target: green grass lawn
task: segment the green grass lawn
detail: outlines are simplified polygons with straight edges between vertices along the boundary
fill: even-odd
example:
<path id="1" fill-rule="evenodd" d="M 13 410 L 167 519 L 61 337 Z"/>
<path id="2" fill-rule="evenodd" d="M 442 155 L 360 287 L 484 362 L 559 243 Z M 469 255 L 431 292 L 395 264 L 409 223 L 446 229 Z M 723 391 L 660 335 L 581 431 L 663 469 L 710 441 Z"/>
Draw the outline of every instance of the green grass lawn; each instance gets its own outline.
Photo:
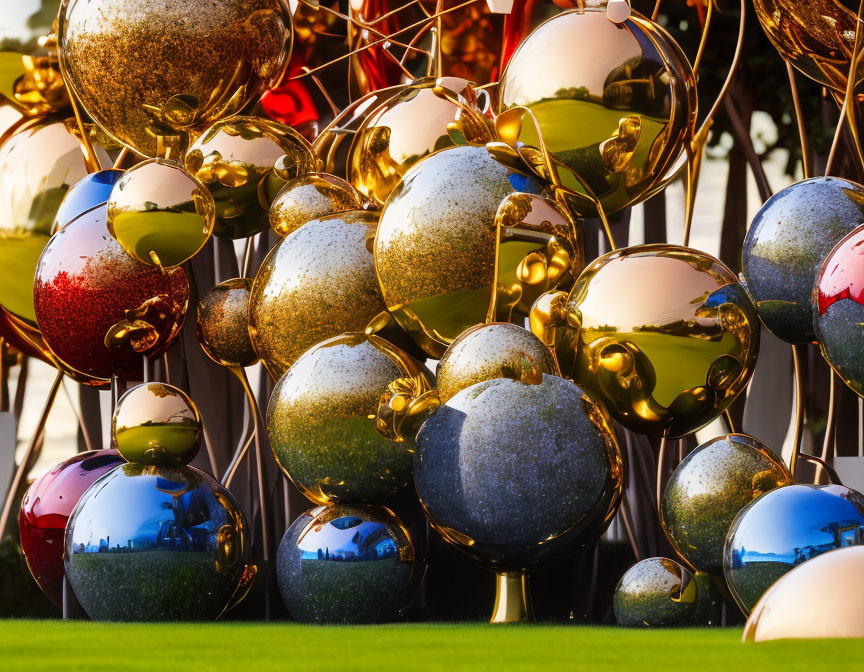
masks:
<path id="1" fill-rule="evenodd" d="M 617 671 L 642 670 L 689 670 L 726 672 L 736 670 L 792 672 L 798 670 L 826 669 L 830 664 L 842 669 L 861 669 L 864 640 L 798 641 L 740 644 L 740 629 L 642 631 L 595 627 L 493 626 L 482 624 L 432 624 L 355 627 L 320 627 L 282 623 L 260 624 L 251 623 L 134 625 L 52 621 L 0 621 L 0 670 L 134 670 L 167 669 L 251 671 L 266 670 L 326 671 L 387 670 L 411 671 L 506 670 L 512 669 Z"/>

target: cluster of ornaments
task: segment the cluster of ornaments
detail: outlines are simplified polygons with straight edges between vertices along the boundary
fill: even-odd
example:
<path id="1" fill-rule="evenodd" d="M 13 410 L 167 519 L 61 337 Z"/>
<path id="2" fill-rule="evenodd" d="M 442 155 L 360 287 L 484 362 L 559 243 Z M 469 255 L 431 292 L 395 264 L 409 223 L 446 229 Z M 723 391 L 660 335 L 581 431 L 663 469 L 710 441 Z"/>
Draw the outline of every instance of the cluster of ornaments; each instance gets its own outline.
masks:
<path id="1" fill-rule="evenodd" d="M 202 293 L 196 310 L 200 346 L 216 363 L 237 371 L 261 361 L 275 385 L 265 413 L 268 441 L 285 476 L 316 506 L 293 521 L 279 545 L 275 569 L 282 598 L 294 619 L 315 622 L 393 621 L 410 600 L 425 568 L 425 519 L 446 542 L 498 575 L 499 591 L 521 590 L 521 601 L 496 603 L 493 621 L 531 620 L 527 573 L 565 561 L 603 534 L 620 507 L 626 474 L 615 425 L 655 438 L 685 437 L 716 420 L 746 387 L 756 366 L 761 325 L 794 344 L 814 341 L 850 387 L 864 392 L 860 339 L 862 295 L 857 259 L 864 188 L 836 178 L 809 179 L 774 196 L 752 224 L 744 250 L 744 284 L 722 263 L 702 251 L 674 245 L 639 245 L 584 259 L 582 218 L 609 215 L 650 198 L 680 174 L 694 139 L 697 108 L 695 76 L 679 46 L 655 21 L 597 6 L 556 13 L 546 22 L 523 16 L 534 32 L 506 32 L 495 96 L 458 70 L 396 78 L 369 51 L 357 59 L 368 89 L 310 141 L 279 108 L 295 30 L 313 8 L 302 3 L 293 18 L 280 0 L 217 0 L 205 13 L 190 0 L 62 0 L 55 47 L 47 63 L 95 127 L 18 106 L 22 121 L 1 132 L 0 174 L 36 157 L 0 221 L 1 261 L 14 257 L 21 272 L 0 277 L 0 333 L 22 352 L 44 358 L 84 385 L 141 380 L 143 358 L 163 355 L 181 329 L 193 295 L 185 266 L 214 236 L 235 241 L 272 230 L 280 237 L 253 278 L 232 278 Z M 21 510 L 22 545 L 35 578 L 56 602 L 63 575 L 90 618 L 112 620 L 215 619 L 243 598 L 256 576 L 245 514 L 227 488 L 188 464 L 200 444 L 201 418 L 188 395 L 161 382 L 132 387 L 117 403 L 112 424 L 114 450 L 72 458 L 32 485 Z M 624 576 L 615 597 L 615 614 L 622 625 L 693 625 L 711 620 L 714 579 L 723 579 L 744 612 L 768 613 L 756 603 L 779 576 L 812 556 L 864 539 L 863 496 L 841 486 L 793 485 L 789 467 L 754 438 L 731 434 L 702 445 L 681 463 L 667 486 L 662 507 L 663 526 L 681 560 L 645 559 Z M 312 40 L 296 53 L 314 56 Z"/>

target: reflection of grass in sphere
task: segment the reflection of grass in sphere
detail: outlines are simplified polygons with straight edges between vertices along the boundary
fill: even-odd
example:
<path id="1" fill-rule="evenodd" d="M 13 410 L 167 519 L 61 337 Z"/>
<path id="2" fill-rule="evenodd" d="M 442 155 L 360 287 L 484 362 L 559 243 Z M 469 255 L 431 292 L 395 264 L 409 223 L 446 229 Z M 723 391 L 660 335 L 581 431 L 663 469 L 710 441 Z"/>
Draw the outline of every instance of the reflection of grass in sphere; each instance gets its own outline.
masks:
<path id="1" fill-rule="evenodd" d="M 151 448 L 151 443 L 161 446 L 168 458 L 179 459 L 194 449 L 197 424 L 162 423 L 129 427 L 117 429 L 115 433 L 117 445 L 127 459 L 133 455 L 141 455 Z"/>
<path id="2" fill-rule="evenodd" d="M 150 259 L 149 254 L 151 250 L 156 252 L 163 266 L 172 266 L 184 261 L 202 246 L 205 239 L 204 220 L 198 213 L 175 212 L 119 212 L 114 215 L 112 224 L 117 240 L 146 262 Z"/>
<path id="3" fill-rule="evenodd" d="M 33 280 L 40 255 L 48 240 L 47 235 L 27 234 L 20 237 L 13 236 L 7 237 L 0 236 L 0 305 L 16 315 L 35 322 L 35 313 L 33 305 Z"/>

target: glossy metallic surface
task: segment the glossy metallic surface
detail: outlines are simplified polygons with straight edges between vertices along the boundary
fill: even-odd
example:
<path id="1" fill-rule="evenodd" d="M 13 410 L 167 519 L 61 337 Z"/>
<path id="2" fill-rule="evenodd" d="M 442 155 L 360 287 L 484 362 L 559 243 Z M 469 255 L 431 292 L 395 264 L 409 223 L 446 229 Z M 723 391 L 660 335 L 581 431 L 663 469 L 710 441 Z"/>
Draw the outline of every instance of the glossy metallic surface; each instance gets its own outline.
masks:
<path id="1" fill-rule="evenodd" d="M 185 392 L 169 384 L 158 382 L 148 382 L 131 388 L 118 399 L 113 415 L 111 428 L 114 446 L 127 461 L 143 464 L 173 467 L 188 464 L 196 455 L 200 447 L 202 431 L 202 422 L 197 407 Z"/>
<path id="2" fill-rule="evenodd" d="M 364 331 L 371 321 L 386 310 L 375 276 L 373 257 L 367 245 L 374 234 L 378 219 L 376 214 L 364 211 L 352 211 L 327 216 L 307 223 L 289 235 L 272 249 L 258 271 L 252 287 L 249 314 L 249 331 L 255 351 L 274 380 L 278 380 L 305 351 L 317 343 L 347 331 Z"/>
<path id="3" fill-rule="evenodd" d="M 791 485 L 792 477 L 783 461 L 768 448 L 752 437 L 741 434 L 731 434 L 715 438 L 699 446 L 681 462 L 667 483 L 662 502 L 662 526 L 670 542 L 678 553 L 693 567 L 702 572 L 717 575 L 723 572 L 723 548 L 730 526 L 741 509 L 754 499 L 778 487 Z"/>
<path id="4" fill-rule="evenodd" d="M 249 301 L 252 284 L 252 278 L 234 278 L 221 283 L 212 288 L 199 302 L 197 313 L 197 331 L 200 344 L 205 353 L 215 362 L 226 367 L 249 367 L 258 360 L 252 345 L 248 330 Z"/>
<path id="5" fill-rule="evenodd" d="M 602 408 L 574 383 L 546 374 L 536 385 L 507 379 L 484 381 L 462 390 L 425 420 L 418 435 L 415 453 L 414 476 L 418 495 L 435 529 L 455 547 L 494 571 L 520 571 L 545 561 L 560 560 L 601 535 L 618 509 L 624 477 L 621 455 Z"/>
<path id="6" fill-rule="evenodd" d="M 385 302 L 398 323 L 430 356 L 440 357 L 448 345 L 468 327 L 484 322 L 509 320 L 514 309 L 527 312 L 534 297 L 581 270 L 582 252 L 579 230 L 557 206 L 541 196 L 542 187 L 535 178 L 498 162 L 484 147 L 462 146 L 442 150 L 417 163 L 393 192 L 383 211 L 375 240 L 375 266 Z"/>
<path id="7" fill-rule="evenodd" d="M 65 570 L 71 587 L 88 616 L 94 620 L 123 621 L 160 621 L 215 620 L 229 604 L 242 583 L 250 556 L 249 533 L 244 512 L 232 495 L 206 474 L 190 467 L 171 468 L 128 463 L 116 469 L 86 492 L 70 517 L 65 542 Z"/>
<path id="8" fill-rule="evenodd" d="M 710 582 L 704 574 L 695 574 L 674 560 L 660 557 L 651 557 L 638 562 L 623 575 L 616 588 L 613 600 L 613 608 L 616 622 L 622 627 L 652 627 L 657 628 L 680 627 L 704 627 L 709 625 L 710 609 Z"/>
<path id="9" fill-rule="evenodd" d="M 33 323 L 35 319 L 33 304 L 32 281 L 39 257 L 50 236 L 52 222 L 65 195 L 76 183 L 88 174 L 79 142 L 63 121 L 32 125 L 16 134 L 0 146 L 0 269 L 0 305 L 18 317 Z M 99 155 L 107 160 L 107 156 L 100 148 Z"/>
<path id="10" fill-rule="evenodd" d="M 563 186 L 575 193 L 586 194 L 579 177 L 600 200 L 607 214 L 644 200 L 664 185 L 667 170 L 681 154 L 693 128 L 697 108 L 695 80 L 689 64 L 677 44 L 660 26 L 634 13 L 621 25 L 608 21 L 605 6 L 565 12 L 540 25 L 516 50 L 503 73 L 499 90 L 499 113 L 519 105 L 529 109 L 536 118 L 545 143 L 554 160 L 561 163 L 556 169 Z M 517 140 L 537 148 L 541 147 L 533 123 L 524 118 L 520 126 L 507 129 L 501 138 L 514 146 Z M 597 212 L 583 198 L 575 214 L 592 217 Z"/>
<path id="11" fill-rule="evenodd" d="M 796 0 L 754 0 L 753 4 L 757 17 L 769 39 L 782 56 L 808 77 L 839 92 L 845 92 L 850 68 L 850 60 L 855 44 L 857 2 L 853 0 L 810 0 L 803 2 Z M 856 71 L 856 83 L 861 80 L 860 64 Z"/>
<path id="12" fill-rule="evenodd" d="M 348 160 L 348 178 L 353 185 L 380 208 L 410 168 L 419 161 L 434 152 L 458 144 L 476 144 L 483 145 L 496 139 L 493 127 L 479 106 L 476 93 L 467 81 L 454 77 L 435 78 L 427 77 L 416 81 L 372 111 L 355 134 Z"/>
<path id="13" fill-rule="evenodd" d="M 331 214 L 360 209 L 365 199 L 351 184 L 335 176 L 324 173 L 311 173 L 286 183 L 273 202 L 269 212 L 270 225 L 276 233 L 283 237 L 291 233 L 307 222 Z"/>
<path id="14" fill-rule="evenodd" d="M 274 121 L 256 117 L 242 116 L 215 123 L 190 147 L 185 159 L 186 167 L 210 190 L 216 205 L 216 222 L 214 236 L 235 239 L 248 237 L 266 230 L 269 224 L 268 211 L 276 195 L 285 183 L 285 179 L 274 172 L 274 167 L 279 159 L 284 177 L 297 178 L 317 168 L 317 161 L 310 144 L 294 129 Z"/>
<path id="15" fill-rule="evenodd" d="M 140 263 L 127 254 L 108 232 L 106 224 L 107 205 L 85 213 L 52 236 L 39 259 L 33 289 L 36 318 L 44 339 L 58 358 L 87 378 L 108 381 L 114 373 L 123 379 L 141 380 L 142 355 L 153 357 L 161 355 L 179 332 L 185 318 L 189 294 L 188 282 L 183 269 L 173 269 L 164 274 L 154 267 Z"/>
<path id="16" fill-rule="evenodd" d="M 730 528 L 724 550 L 724 574 L 729 588 L 742 611 L 747 614 L 775 581 L 795 567 L 821 554 L 836 548 L 864 543 L 864 495 L 840 485 L 793 485 L 776 489 L 758 498 L 741 511 Z"/>
<path id="17" fill-rule="evenodd" d="M 534 315 L 531 328 L 543 338 L 554 339 L 561 372 L 597 395 L 617 421 L 635 432 L 658 436 L 680 437 L 699 429 L 718 417 L 747 385 L 755 365 L 759 343 L 759 320 L 752 302 L 733 272 L 708 254 L 692 249 L 669 245 L 639 245 L 604 254 L 585 269 L 556 315 Z M 550 332 L 543 328 L 544 323 L 558 326 Z"/>
<path id="18" fill-rule="evenodd" d="M 864 323 L 864 264 L 861 257 L 864 252 L 864 226 L 857 228 L 840 241 L 824 260 L 816 277 L 813 298 L 813 322 L 817 340 L 824 358 L 845 383 L 859 395 L 864 395 L 864 348 L 861 336 Z"/>
<path id="19" fill-rule="evenodd" d="M 744 278 L 765 326 L 778 337 L 791 343 L 805 343 L 814 341 L 812 293 L 815 280 L 824 259 L 840 239 L 864 222 L 864 187 L 848 180 L 832 177 L 818 177 L 799 182 L 777 193 L 765 203 L 750 225 L 743 247 L 742 264 Z"/>
<path id="20" fill-rule="evenodd" d="M 380 506 L 349 506 L 335 505 L 312 509 L 298 517 L 287 530 L 279 547 L 276 562 L 277 579 L 283 600 L 293 618 L 300 622 L 353 624 L 383 622 L 395 620 L 422 574 L 422 559 L 416 556 L 414 545 L 401 521 L 388 509 Z"/>
<path id="21" fill-rule="evenodd" d="M 267 428 L 271 446 L 280 467 L 305 496 L 317 504 L 377 502 L 405 487 L 410 482 L 412 469 L 411 441 L 393 441 L 380 432 L 378 426 L 378 409 L 391 384 L 401 382 L 414 387 L 416 397 L 432 388 L 428 373 L 409 357 L 381 338 L 352 333 L 329 339 L 306 352 L 281 379 L 272 393 L 267 412 Z"/>
<path id="22" fill-rule="evenodd" d="M 58 31 L 60 60 L 67 82 L 93 120 L 116 140 L 149 157 L 166 156 L 166 148 L 177 159 L 189 142 L 190 134 L 203 129 L 216 120 L 235 114 L 280 80 L 290 55 L 293 28 L 285 5 L 279 0 L 221 0 L 209 4 L 205 12 L 197 0 L 62 0 Z"/>
<path id="23" fill-rule="evenodd" d="M 453 341 L 441 358 L 436 373 L 438 394 L 443 404 L 461 390 L 476 383 L 497 378 L 510 378 L 516 380 L 533 380 L 542 377 L 542 373 L 558 375 L 558 368 L 551 350 L 528 330 L 510 323 L 494 323 L 486 325 L 479 325 L 469 328 Z"/>
<path id="24" fill-rule="evenodd" d="M 210 193 L 199 180 L 177 162 L 160 159 L 153 159 L 141 163 L 126 171 L 113 188 L 108 202 L 107 225 L 111 234 L 132 257 L 144 263 L 166 268 L 178 266 L 192 257 L 203 247 L 212 233 L 215 221 L 215 203 Z"/>
<path id="25" fill-rule="evenodd" d="M 745 625 L 742 640 L 753 642 L 786 639 L 864 638 L 864 553 L 864 548 L 855 546 L 829 552 L 812 559 L 781 577 L 766 593 L 754 608 Z"/>
<path id="26" fill-rule="evenodd" d="M 57 211 L 51 229 L 52 234 L 81 215 L 88 211 L 107 203 L 114 185 L 124 174 L 124 170 L 114 169 L 108 169 L 86 175 L 72 186 L 63 198 Z"/>
<path id="27" fill-rule="evenodd" d="M 18 520 L 21 547 L 32 575 L 43 591 L 58 607 L 62 607 L 62 593 L 64 536 L 68 519 L 79 499 L 94 482 L 111 470 L 125 462 L 116 450 L 100 450 L 81 453 L 60 463 L 35 480 L 25 494 L 21 504 Z"/>

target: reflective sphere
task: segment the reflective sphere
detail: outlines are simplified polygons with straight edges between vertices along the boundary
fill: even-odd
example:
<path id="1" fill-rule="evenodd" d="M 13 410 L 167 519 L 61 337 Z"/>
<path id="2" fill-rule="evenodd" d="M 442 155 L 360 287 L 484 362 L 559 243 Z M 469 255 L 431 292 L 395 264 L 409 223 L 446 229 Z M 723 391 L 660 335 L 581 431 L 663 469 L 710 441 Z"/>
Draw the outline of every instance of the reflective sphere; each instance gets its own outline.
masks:
<path id="1" fill-rule="evenodd" d="M 50 236 L 52 222 L 67 191 L 88 174 L 80 143 L 63 122 L 35 124 L 16 134 L 0 146 L 0 269 L 0 305 L 15 315 L 34 324 L 35 320 L 32 280 L 39 257 Z M 105 153 L 99 148 L 98 155 L 107 160 Z"/>
<path id="2" fill-rule="evenodd" d="M 277 579 L 283 600 L 293 618 L 301 622 L 357 624 L 393 621 L 406 604 L 423 571 L 422 560 L 415 556 L 415 548 L 406 528 L 389 509 L 379 506 L 353 507 L 337 505 L 315 508 L 299 516 L 288 529 L 280 544 L 276 560 Z"/>
<path id="3" fill-rule="evenodd" d="M 270 223 L 274 231 L 284 238 L 307 222 L 331 214 L 360 209 L 364 201 L 363 197 L 352 185 L 338 177 L 324 173 L 310 173 L 287 183 L 278 194 L 271 207 L 269 214 Z"/>
<path id="4" fill-rule="evenodd" d="M 497 378 L 508 378 L 525 381 L 542 377 L 542 373 L 558 375 L 558 368 L 551 350 L 528 330 L 510 323 L 493 323 L 469 328 L 454 340 L 441 359 L 436 372 L 438 394 L 443 404 L 461 390 L 476 383 Z"/>
<path id="5" fill-rule="evenodd" d="M 290 55 L 292 28 L 286 5 L 279 0 L 219 0 L 209 3 L 205 12 L 197 0 L 62 0 L 58 32 L 60 59 L 67 82 L 93 120 L 114 138 L 145 156 L 179 156 L 187 143 L 190 132 L 204 128 L 212 122 L 235 114 L 280 80 Z"/>
<path id="6" fill-rule="evenodd" d="M 114 185 L 120 180 L 125 171 L 117 169 L 108 169 L 86 175 L 80 180 L 66 193 L 57 210 L 51 229 L 52 234 L 58 231 L 67 224 L 86 212 L 107 203 Z"/>
<path id="7" fill-rule="evenodd" d="M 814 282 L 823 260 L 840 239 L 864 222 L 864 187 L 848 180 L 831 177 L 819 177 L 798 182 L 772 196 L 763 206 L 752 222 L 745 240 L 742 255 L 743 276 L 765 326 L 778 337 L 791 343 L 808 343 L 815 339 L 811 301 Z"/>
<path id="8" fill-rule="evenodd" d="M 655 436 L 681 437 L 706 425 L 721 414 L 746 386 L 753 372 L 758 351 L 760 326 L 754 305 L 733 272 L 713 257 L 697 250 L 669 245 L 642 245 L 616 250 L 597 259 L 582 272 L 557 316 L 553 316 L 551 334 L 532 320 L 532 329 L 549 343 L 553 337 L 563 373 L 596 394 L 616 420 L 632 431 Z"/>
<path id="9" fill-rule="evenodd" d="M 267 229 L 269 224 L 268 209 L 287 178 L 302 176 L 317 167 L 317 160 L 310 145 L 297 131 L 280 123 L 260 118 L 242 116 L 215 123 L 190 147 L 185 159 L 186 167 L 206 186 L 216 203 L 216 226 L 213 234 L 219 237 L 235 239 L 251 236 Z M 283 178 L 274 172 L 274 167 L 279 159 Z"/>
<path id="10" fill-rule="evenodd" d="M 178 388 L 164 383 L 150 382 L 132 387 L 118 399 L 112 418 L 112 434 L 114 446 L 127 461 L 149 465 L 176 466 L 188 464 L 196 455 L 200 447 L 202 423 L 197 407 L 187 394 Z"/>
<path id="11" fill-rule="evenodd" d="M 65 569 L 71 588 L 91 620 L 126 621 L 167 621 L 214 620 L 244 596 L 254 575 L 254 568 L 247 567 L 250 557 L 249 534 L 245 514 L 231 493 L 201 471 L 187 467 L 172 468 L 128 463 L 118 468 L 87 490 L 70 517 L 65 542 Z"/>
<path id="12" fill-rule="evenodd" d="M 351 183 L 374 203 L 381 207 L 412 165 L 434 152 L 458 144 L 476 144 L 483 145 L 496 139 L 492 125 L 478 105 L 477 96 L 468 81 L 454 77 L 435 78 L 427 77 L 414 82 L 377 107 L 367 116 L 355 135 L 348 159 L 348 176 Z"/>
<path id="13" fill-rule="evenodd" d="M 106 226 L 107 206 L 101 206 L 80 216 L 53 236 L 40 257 L 33 287 L 35 310 L 39 328 L 52 351 L 67 365 L 89 378 L 104 381 L 115 374 L 124 379 L 141 379 L 142 355 L 157 357 L 165 351 L 182 327 L 188 303 L 189 287 L 184 271 L 176 269 L 163 273 L 130 257 L 110 235 Z"/>
<path id="14" fill-rule="evenodd" d="M 616 588 L 613 599 L 613 608 L 616 622 L 622 627 L 703 627 L 710 624 L 711 586 L 707 576 L 699 573 L 694 574 L 677 562 L 668 558 L 655 557 L 642 560 L 633 566 L 623 575 Z"/>
<path id="15" fill-rule="evenodd" d="M 730 528 L 724 550 L 724 574 L 729 588 L 742 611 L 747 615 L 756 603 L 774 582 L 795 567 L 816 556 L 836 548 L 864 543 L 864 495 L 843 486 L 792 485 L 779 488 L 759 497 L 741 511 Z"/>
<path id="16" fill-rule="evenodd" d="M 371 321 L 386 310 L 376 279 L 372 255 L 367 247 L 367 241 L 374 234 L 378 215 L 364 211 L 352 211 L 327 216 L 307 223 L 289 235 L 271 250 L 256 275 L 250 295 L 249 331 L 253 346 L 273 379 L 278 380 L 300 355 L 317 343 L 347 331 L 364 331 Z"/>
<path id="17" fill-rule="evenodd" d="M 252 346 L 248 330 L 249 301 L 252 284 L 252 278 L 233 278 L 213 287 L 199 303 L 197 314 L 197 331 L 200 344 L 205 353 L 215 362 L 226 367 L 249 367 L 257 361 L 257 356 Z"/>
<path id="18" fill-rule="evenodd" d="M 762 641 L 799 638 L 814 639 L 864 637 L 864 581 L 861 574 L 864 569 L 864 547 L 854 546 L 825 553 L 788 572 L 775 583 L 755 606 L 744 628 L 743 641 Z"/>
<path id="19" fill-rule="evenodd" d="M 583 197 L 574 201 L 574 211 L 581 216 L 594 216 L 597 210 L 584 196 L 586 192 L 577 176 L 583 180 L 600 201 L 608 214 L 646 199 L 668 182 L 667 171 L 682 153 L 694 126 L 697 107 L 695 80 L 690 65 L 674 40 L 658 25 L 634 13 L 621 25 L 606 19 L 606 7 L 595 7 L 561 13 L 537 27 L 516 49 L 502 76 L 499 91 L 499 113 L 520 105 L 533 113 L 551 156 L 562 165 L 556 168 L 564 188 Z M 520 123 L 498 127 L 503 140 L 515 146 L 518 141 L 537 148 L 541 147 L 533 122 L 525 116 Z M 539 162 L 536 169 L 546 171 Z"/>
<path id="20" fill-rule="evenodd" d="M 692 566 L 702 572 L 718 575 L 723 571 L 723 548 L 730 526 L 741 509 L 757 497 L 778 487 L 792 485 L 792 478 L 787 467 L 778 456 L 754 438 L 741 434 L 731 434 L 716 438 L 699 446 L 680 463 L 668 482 L 662 499 L 662 524 L 668 539 L 678 553 Z"/>
<path id="21" fill-rule="evenodd" d="M 40 39 L 52 33 L 52 23 L 56 19 L 60 0 L 31 0 L 27 2 L 6 3 L 0 18 L 0 138 L 2 138 L 6 113 L 3 108 L 9 107 L 9 117 L 16 113 L 27 116 L 36 116 L 58 111 L 68 105 L 68 97 L 58 68 L 56 56 L 47 48 L 39 44 Z"/>
<path id="22" fill-rule="evenodd" d="M 477 561 L 496 571 L 524 570 L 544 560 L 561 559 L 602 534 L 618 509 L 624 477 L 621 455 L 602 408 L 574 383 L 546 374 L 536 385 L 504 378 L 481 382 L 460 391 L 425 420 L 416 439 L 414 475 L 418 495 L 434 527 L 444 539 Z"/>
<path id="23" fill-rule="evenodd" d="M 215 205 L 211 195 L 200 181 L 176 162 L 154 159 L 139 164 L 125 172 L 112 190 L 108 203 L 107 224 L 110 233 L 132 257 L 144 263 L 166 268 L 178 266 L 192 257 L 204 246 L 213 231 L 215 216 Z"/>
<path id="24" fill-rule="evenodd" d="M 781 56 L 810 78 L 841 93 L 845 92 L 850 66 L 850 55 L 854 52 L 855 40 L 857 3 L 840 0 L 810 0 L 803 2 L 796 0 L 753 0 L 756 14 L 766 34 Z M 856 73 L 856 83 L 861 79 L 860 65 Z"/>
<path id="25" fill-rule="evenodd" d="M 58 607 L 62 607 L 63 549 L 67 520 L 81 497 L 90 486 L 101 477 L 125 461 L 115 450 L 86 451 L 62 462 L 35 480 L 24 495 L 18 519 L 21 546 L 29 569 L 42 590 Z"/>
<path id="26" fill-rule="evenodd" d="M 864 264 L 861 257 L 864 238 L 864 226 L 857 228 L 840 241 L 824 260 L 816 277 L 813 299 L 813 322 L 817 339 L 824 358 L 846 384 L 860 395 L 864 395 L 864 350 L 861 346 L 861 331 L 864 324 Z"/>
<path id="27" fill-rule="evenodd" d="M 416 362 L 381 338 L 352 333 L 329 339 L 306 352 L 281 379 L 272 393 L 267 412 L 267 428 L 271 446 L 279 465 L 300 491 L 315 503 L 325 504 L 335 500 L 342 503 L 377 502 L 398 491 L 410 482 L 412 469 L 411 442 L 392 440 L 380 432 L 378 426 L 378 408 L 392 383 L 404 380 L 406 385 L 413 385 L 417 396 L 433 387 L 428 375 Z"/>
<path id="28" fill-rule="evenodd" d="M 375 266 L 385 303 L 401 327 L 432 357 L 440 357 L 448 345 L 469 326 L 490 321 L 508 321 L 515 308 L 526 312 L 536 296 L 581 270 L 582 252 L 580 235 L 569 217 L 550 201 L 541 197 L 541 185 L 535 178 L 498 162 L 484 147 L 462 146 L 442 150 L 415 164 L 392 193 L 384 209 L 375 240 Z"/>

